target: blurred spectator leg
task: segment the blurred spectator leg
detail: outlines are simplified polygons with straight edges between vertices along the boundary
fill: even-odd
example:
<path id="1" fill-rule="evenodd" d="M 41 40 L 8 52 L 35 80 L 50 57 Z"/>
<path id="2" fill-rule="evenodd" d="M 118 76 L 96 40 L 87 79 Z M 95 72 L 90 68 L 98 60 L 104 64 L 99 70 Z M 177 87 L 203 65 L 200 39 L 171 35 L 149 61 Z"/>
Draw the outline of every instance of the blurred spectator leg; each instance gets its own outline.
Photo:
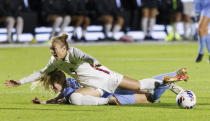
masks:
<path id="1" fill-rule="evenodd" d="M 174 40 L 181 40 L 182 39 L 179 33 L 178 28 L 178 23 L 181 21 L 182 15 L 179 11 L 179 13 L 176 13 L 175 16 L 174 29 Z"/>
<path id="2" fill-rule="evenodd" d="M 67 27 L 68 26 L 71 20 L 71 17 L 67 15 L 67 16 L 64 17 L 63 24 L 61 26 L 60 33 L 63 33 L 66 26 Z"/>
<path id="3" fill-rule="evenodd" d="M 7 38 L 8 36 L 7 40 L 10 44 L 11 43 L 13 42 L 12 37 L 12 30 L 14 26 L 15 22 L 15 19 L 12 17 L 10 16 L 6 18 L 7 28 Z"/>
<path id="4" fill-rule="evenodd" d="M 18 43 L 20 38 L 19 38 L 23 31 L 24 21 L 22 17 L 18 16 L 17 18 L 16 27 L 16 36 L 17 34 L 16 42 Z"/>
<path id="5" fill-rule="evenodd" d="M 156 22 L 157 8 L 151 8 L 150 10 L 151 14 L 150 12 L 149 25 L 149 31 L 148 36 L 149 36 L 151 40 L 153 40 L 152 35 L 153 30 L 154 26 L 156 23 Z"/>
<path id="6" fill-rule="evenodd" d="M 80 27 L 84 20 L 84 17 L 82 16 L 74 16 L 73 15 L 72 20 L 74 23 L 74 29 L 72 35 L 72 40 L 75 42 L 79 41 L 77 34 L 78 29 L 79 25 Z"/>
<path id="7" fill-rule="evenodd" d="M 105 31 L 104 35 L 105 33 L 105 38 L 103 39 L 109 39 L 109 36 L 108 35 L 111 30 L 113 21 L 113 17 L 110 15 L 106 15 L 102 16 L 98 19 L 104 23 L 104 33 Z"/>
<path id="8" fill-rule="evenodd" d="M 119 16 L 118 15 L 116 23 L 113 28 L 112 35 L 112 40 L 114 40 L 115 34 L 120 31 L 124 23 L 124 21 L 123 17 Z"/>
<path id="9" fill-rule="evenodd" d="M 186 15 L 185 14 L 184 23 L 184 38 L 182 39 L 187 40 L 189 40 L 191 35 L 192 35 L 191 21 L 191 20 L 190 16 Z"/>
<path id="10" fill-rule="evenodd" d="M 60 16 L 54 15 L 53 16 L 49 16 L 48 21 L 53 22 L 52 31 L 50 37 L 50 38 L 56 35 L 56 30 L 61 24 L 63 20 L 64 19 Z"/>
<path id="11" fill-rule="evenodd" d="M 87 32 L 87 28 L 90 24 L 90 18 L 86 16 L 84 17 L 84 21 L 82 29 L 82 34 L 81 41 L 87 42 L 86 37 L 85 37 Z"/>
<path id="12" fill-rule="evenodd" d="M 143 8 L 143 12 L 142 23 L 141 22 L 142 29 L 144 33 L 145 38 L 144 39 L 144 40 L 148 40 L 149 39 L 148 34 L 148 29 L 147 31 L 148 26 L 149 14 L 149 8 Z"/>

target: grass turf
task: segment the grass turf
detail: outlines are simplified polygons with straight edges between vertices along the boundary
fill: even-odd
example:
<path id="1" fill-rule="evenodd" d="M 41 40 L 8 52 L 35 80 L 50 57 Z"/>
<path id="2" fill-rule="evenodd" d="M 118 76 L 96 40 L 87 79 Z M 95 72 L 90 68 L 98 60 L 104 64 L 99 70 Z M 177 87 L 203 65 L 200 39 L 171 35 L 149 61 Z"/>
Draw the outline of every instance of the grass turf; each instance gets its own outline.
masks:
<path id="1" fill-rule="evenodd" d="M 95 57 L 104 65 L 115 71 L 119 72 L 127 76 L 137 79 L 147 78 L 152 77 L 158 74 L 174 71 L 182 67 L 186 67 L 190 78 L 188 83 L 182 82 L 179 83 L 183 88 L 192 90 L 197 95 L 197 103 L 194 109 L 189 110 L 179 109 L 175 101 L 176 95 L 167 90 L 161 98 L 160 103 L 150 104 L 140 104 L 132 105 L 112 106 L 108 105 L 102 106 L 84 106 L 62 105 L 36 105 L 31 103 L 31 99 L 36 96 L 43 100 L 51 98 L 56 95 L 48 92 L 45 92 L 42 88 L 38 88 L 33 91 L 30 90 L 30 83 L 16 88 L 8 88 L 4 85 L 5 79 L 19 79 L 32 73 L 44 67 L 47 63 L 50 57 L 50 53 L 48 47 L 30 47 L 8 48 L 0 48 L 0 120 L 3 121 L 65 121 L 113 121 L 117 120 L 124 121 L 152 121 L 150 120 L 159 121 L 206 121 L 210 120 L 210 94 L 209 85 L 210 65 L 207 61 L 207 55 L 201 63 L 195 63 L 194 61 L 197 51 L 197 45 L 194 43 L 190 44 L 142 44 L 144 45 L 137 44 L 109 45 L 87 46 L 76 46 L 85 52 Z"/>

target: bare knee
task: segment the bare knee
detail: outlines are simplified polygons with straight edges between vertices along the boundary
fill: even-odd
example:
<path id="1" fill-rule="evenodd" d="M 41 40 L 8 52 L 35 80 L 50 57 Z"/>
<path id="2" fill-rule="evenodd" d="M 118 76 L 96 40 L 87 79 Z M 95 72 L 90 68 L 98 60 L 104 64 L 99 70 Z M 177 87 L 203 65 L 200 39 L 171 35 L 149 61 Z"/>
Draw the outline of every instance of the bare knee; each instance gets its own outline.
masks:
<path id="1" fill-rule="evenodd" d="M 199 24 L 198 27 L 198 34 L 201 36 L 207 35 L 208 33 L 208 26 L 202 25 L 204 24 Z"/>
<path id="2" fill-rule="evenodd" d="M 124 21 L 123 17 L 119 16 L 117 19 L 117 23 L 115 24 L 122 26 L 124 23 Z"/>
<path id="3" fill-rule="evenodd" d="M 8 18 L 7 16 L 6 22 L 9 24 L 14 24 L 15 22 L 15 21 L 14 17 L 9 16 Z"/>

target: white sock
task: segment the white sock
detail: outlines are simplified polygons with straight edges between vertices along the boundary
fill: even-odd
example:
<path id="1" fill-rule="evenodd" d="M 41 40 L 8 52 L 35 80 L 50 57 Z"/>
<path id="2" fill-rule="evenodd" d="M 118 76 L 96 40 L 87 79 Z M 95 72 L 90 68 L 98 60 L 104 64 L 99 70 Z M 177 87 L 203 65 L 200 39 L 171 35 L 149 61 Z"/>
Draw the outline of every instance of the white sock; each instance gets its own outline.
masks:
<path id="1" fill-rule="evenodd" d="M 66 26 L 68 26 L 71 20 L 71 17 L 69 16 L 65 16 L 63 22 L 62 27 L 61 25 L 60 33 L 63 33 Z"/>
<path id="2" fill-rule="evenodd" d="M 155 89 L 156 83 L 158 83 L 162 84 L 163 81 L 151 78 L 147 79 L 139 80 L 140 86 L 140 90 L 149 89 Z"/>
<path id="3" fill-rule="evenodd" d="M 78 27 L 74 27 L 73 34 L 71 35 L 76 36 L 77 34 Z"/>
<path id="4" fill-rule="evenodd" d="M 87 32 L 87 30 L 82 30 L 82 37 L 86 37 L 85 36 Z"/>
<path id="5" fill-rule="evenodd" d="M 57 29 L 61 24 L 63 20 L 62 17 L 60 17 L 56 18 L 56 20 L 54 22 L 52 28 L 53 26 L 51 36 L 55 36 L 54 35 L 56 31 L 56 27 Z"/>
<path id="6" fill-rule="evenodd" d="M 169 85 L 169 90 L 170 90 L 176 94 L 176 95 L 180 93 L 180 92 L 184 90 L 179 86 L 173 83 L 172 83 L 170 84 Z"/>
<path id="7" fill-rule="evenodd" d="M 148 18 L 147 17 L 143 17 L 142 20 L 141 24 L 142 28 L 143 31 L 145 36 L 147 35 L 148 22 Z"/>
<path id="8" fill-rule="evenodd" d="M 121 30 L 121 26 L 119 25 L 114 25 L 113 32 L 112 33 L 112 37 L 114 37 L 116 33 L 120 31 Z"/>
<path id="9" fill-rule="evenodd" d="M 22 17 L 17 17 L 17 23 L 16 28 L 17 40 L 19 40 L 19 35 L 21 35 L 23 31 L 24 21 Z"/>
<path id="10" fill-rule="evenodd" d="M 111 30 L 112 26 L 111 24 L 106 24 L 105 27 L 105 35 L 109 36 L 108 35 L 108 34 Z"/>
<path id="11" fill-rule="evenodd" d="M 154 26 L 156 23 L 156 19 L 154 18 L 150 18 L 149 26 L 149 30 L 150 34 L 149 32 L 150 36 L 153 31 Z"/>
<path id="12" fill-rule="evenodd" d="M 175 23 L 174 24 L 174 33 L 178 33 L 178 22 L 177 22 Z"/>
<path id="13" fill-rule="evenodd" d="M 12 33 L 12 29 L 13 29 L 15 23 L 15 19 L 12 17 L 7 17 L 6 21 L 7 25 L 7 29 L 8 41 L 11 42 L 12 40 L 12 36 L 11 38 Z"/>
<path id="14" fill-rule="evenodd" d="M 83 96 L 82 94 L 78 93 L 74 93 L 70 96 L 71 102 L 72 104 L 77 105 L 101 105 L 108 104 L 108 98 L 103 98 L 91 96 L 87 95 L 88 96 Z"/>
<path id="15" fill-rule="evenodd" d="M 185 21 L 184 26 L 184 37 L 189 37 L 191 32 L 191 27 L 190 23 L 186 23 Z"/>

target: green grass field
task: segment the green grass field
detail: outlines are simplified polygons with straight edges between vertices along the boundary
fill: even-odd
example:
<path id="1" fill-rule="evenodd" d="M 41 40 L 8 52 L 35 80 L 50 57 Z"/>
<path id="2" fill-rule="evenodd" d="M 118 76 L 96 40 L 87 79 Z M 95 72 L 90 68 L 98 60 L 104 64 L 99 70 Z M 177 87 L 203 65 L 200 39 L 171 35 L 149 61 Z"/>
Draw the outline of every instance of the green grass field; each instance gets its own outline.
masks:
<path id="1" fill-rule="evenodd" d="M 50 104 L 46 105 L 36 105 L 31 103 L 31 99 L 38 97 L 43 100 L 54 97 L 56 94 L 45 92 L 42 88 L 38 88 L 33 91 L 30 88 L 30 84 L 27 84 L 20 87 L 12 88 L 8 88 L 4 85 L 5 79 L 19 79 L 32 73 L 44 67 L 47 63 L 50 57 L 50 53 L 48 47 L 34 47 L 0 48 L 0 121 L 77 121 L 117 121 L 115 120 L 124 121 L 210 121 L 210 92 L 209 88 L 210 84 L 210 65 L 207 61 L 207 53 L 206 55 L 201 63 L 195 63 L 194 61 L 197 51 L 197 43 L 189 43 L 187 44 L 130 44 L 110 45 L 76 46 L 87 53 L 95 57 L 104 65 L 115 71 L 136 79 L 148 78 L 163 73 L 175 71 L 182 67 L 186 67 L 190 78 L 188 83 L 180 82 L 179 85 L 186 89 L 192 90 L 197 95 L 197 103 L 194 109 L 188 110 L 178 108 L 175 101 L 176 95 L 167 90 L 161 98 L 160 103 L 150 104 L 127 105 L 117 106 L 112 106 L 108 105 L 102 106 L 84 106 L 62 105 L 54 105 Z"/>

